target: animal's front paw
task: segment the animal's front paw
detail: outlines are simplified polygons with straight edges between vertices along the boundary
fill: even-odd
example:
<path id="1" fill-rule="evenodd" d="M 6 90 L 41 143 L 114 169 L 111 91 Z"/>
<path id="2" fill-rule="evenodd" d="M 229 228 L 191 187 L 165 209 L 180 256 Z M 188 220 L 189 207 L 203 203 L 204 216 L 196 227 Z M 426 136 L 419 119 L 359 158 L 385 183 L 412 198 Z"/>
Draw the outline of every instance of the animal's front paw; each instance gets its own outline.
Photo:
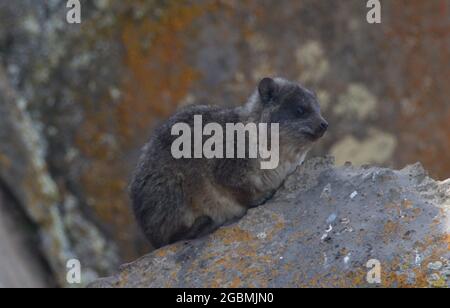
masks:
<path id="1" fill-rule="evenodd" d="M 258 199 L 250 205 L 250 208 L 256 207 L 264 204 L 271 199 L 272 199 L 276 192 L 276 190 L 270 191 L 272 192 L 267 193 L 262 197 Z"/>

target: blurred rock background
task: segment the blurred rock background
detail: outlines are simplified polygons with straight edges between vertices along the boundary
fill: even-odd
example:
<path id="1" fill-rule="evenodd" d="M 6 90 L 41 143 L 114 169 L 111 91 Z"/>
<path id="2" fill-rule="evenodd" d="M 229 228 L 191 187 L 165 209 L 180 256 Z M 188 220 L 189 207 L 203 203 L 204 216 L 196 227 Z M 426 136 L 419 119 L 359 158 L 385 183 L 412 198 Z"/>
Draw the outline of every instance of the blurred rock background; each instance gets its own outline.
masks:
<path id="1" fill-rule="evenodd" d="M 37 283 L 66 286 L 66 260 L 78 258 L 83 266 L 83 283 L 112 273 L 120 263 L 132 260 L 150 250 L 134 225 L 126 193 L 128 180 L 142 146 L 155 126 L 182 105 L 196 103 L 239 105 L 244 102 L 260 79 L 265 76 L 282 76 L 299 81 L 317 92 L 331 128 L 325 139 L 316 147 L 311 155 L 333 154 L 341 164 L 349 160 L 357 164 L 374 163 L 397 168 L 420 160 L 434 178 L 443 179 L 450 177 L 450 86 L 450 0 L 382 0 L 382 24 L 372 26 L 366 22 L 366 1 L 303 0 L 299 1 L 277 0 L 172 0 L 82 0 L 82 24 L 72 25 L 66 22 L 66 0 L 0 0 L 0 190 L 9 200 L 2 217 L 15 217 L 12 210 L 20 212 L 21 222 L 0 234 L 0 239 L 13 238 L 13 234 L 32 234 L 26 253 L 36 258 L 17 258 L 17 262 L 38 268 Z M 9 280 L 0 275 L 0 286 Z M 0 258 L 0 269 L 8 265 Z M 16 255 L 25 254 L 20 248 Z M 0 246 L 8 245 L 3 239 Z"/>

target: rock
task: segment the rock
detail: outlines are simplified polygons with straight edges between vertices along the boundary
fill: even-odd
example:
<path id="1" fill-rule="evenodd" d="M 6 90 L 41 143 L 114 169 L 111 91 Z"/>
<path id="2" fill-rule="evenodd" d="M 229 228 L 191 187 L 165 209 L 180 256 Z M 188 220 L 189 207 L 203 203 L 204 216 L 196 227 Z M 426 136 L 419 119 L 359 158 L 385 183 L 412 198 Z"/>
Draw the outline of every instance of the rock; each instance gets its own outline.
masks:
<path id="1" fill-rule="evenodd" d="M 267 204 L 251 210 L 237 223 L 223 227 L 206 237 L 161 248 L 132 263 L 123 266 L 117 275 L 94 282 L 90 287 L 449 287 L 448 267 L 450 263 L 450 191 L 448 182 L 437 182 L 427 177 L 421 165 L 414 165 L 398 171 L 373 167 L 360 168 L 349 166 L 335 167 L 330 159 L 315 158 L 308 161 L 286 180 L 284 187 Z M 378 260 L 381 267 L 381 284 L 371 284 L 365 279 L 371 268 L 366 267 L 369 260 Z M 325 188 L 331 186 L 332 203 L 320 196 Z M 352 200 L 348 196 L 357 190 L 360 195 Z M 390 177 L 371 176 L 376 174 Z"/>
<path id="2" fill-rule="evenodd" d="M 50 274 L 47 269 L 41 258 L 36 258 L 38 248 L 32 237 L 32 230 L 28 230 L 26 220 L 17 210 L 12 201 L 4 195 L 0 188 L 0 288 L 41 288 L 51 286 L 50 281 Z"/>
<path id="3" fill-rule="evenodd" d="M 79 205 L 73 197 L 67 194 L 63 197 L 48 170 L 48 166 L 45 160 L 45 146 L 39 128 L 26 109 L 24 101 L 11 85 L 3 68 L 0 65 L 0 131 L 0 182 L 2 186 L 12 197 L 34 225 L 38 226 L 39 243 L 44 256 L 54 274 L 57 284 L 61 286 L 66 285 L 66 262 L 73 258 L 82 260 L 87 271 L 95 273 L 94 277 L 107 272 L 117 261 L 117 253 L 114 244 L 110 243 L 105 239 L 96 226 L 84 217 Z M 0 245 L 7 245 L 1 249 L 8 249 L 7 241 L 2 241 Z M 42 258 L 39 252 L 35 254 L 36 259 Z"/>

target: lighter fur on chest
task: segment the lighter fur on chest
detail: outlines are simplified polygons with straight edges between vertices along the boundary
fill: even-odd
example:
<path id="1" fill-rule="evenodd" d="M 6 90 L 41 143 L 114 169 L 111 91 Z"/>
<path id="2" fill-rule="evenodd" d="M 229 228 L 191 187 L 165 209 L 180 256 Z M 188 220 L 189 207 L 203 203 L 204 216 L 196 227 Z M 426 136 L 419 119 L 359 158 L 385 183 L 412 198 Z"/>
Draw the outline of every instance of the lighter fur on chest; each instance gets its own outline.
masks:
<path id="1" fill-rule="evenodd" d="M 298 166 L 302 164 L 310 148 L 304 149 L 299 149 L 294 147 L 284 148 L 280 154 L 280 161 L 278 167 L 274 169 L 270 170 L 260 170 L 250 177 L 254 184 L 255 188 L 262 193 L 266 193 L 269 191 L 279 188 L 280 186 L 286 178 L 288 176 L 294 172 Z"/>
<path id="2" fill-rule="evenodd" d="M 233 219 L 241 217 L 245 214 L 248 205 L 240 204 L 230 192 L 215 185 L 205 180 L 203 191 L 204 193 L 194 198 L 192 206 L 193 210 L 187 218 L 187 223 L 192 224 L 199 215 L 206 215 L 210 217 L 218 224 L 222 224 Z M 281 153 L 280 162 L 277 168 L 272 170 L 263 170 L 259 169 L 249 176 L 250 181 L 256 194 L 254 198 L 258 199 L 263 197 L 275 189 L 279 188 L 287 176 L 294 172 L 297 167 L 303 162 L 309 149 L 300 150 L 292 147 L 287 149 Z"/>

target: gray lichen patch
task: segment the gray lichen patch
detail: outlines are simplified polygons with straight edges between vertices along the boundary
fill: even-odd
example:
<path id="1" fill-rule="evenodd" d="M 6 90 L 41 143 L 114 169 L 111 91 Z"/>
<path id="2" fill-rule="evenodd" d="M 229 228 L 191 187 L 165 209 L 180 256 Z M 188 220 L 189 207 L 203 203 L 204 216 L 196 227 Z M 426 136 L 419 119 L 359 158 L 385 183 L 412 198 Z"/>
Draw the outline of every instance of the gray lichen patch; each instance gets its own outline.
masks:
<path id="1" fill-rule="evenodd" d="M 319 41 L 310 41 L 305 44 L 300 48 L 296 52 L 295 57 L 296 55 L 297 64 L 301 72 L 299 78 L 303 82 L 317 82 L 323 79 L 330 69 L 329 63 L 325 55 L 325 53 Z"/>
<path id="2" fill-rule="evenodd" d="M 365 120 L 370 116 L 375 114 L 377 105 L 377 100 L 375 96 L 367 89 L 367 87 L 361 84 L 350 84 L 346 92 L 339 96 L 337 104 L 333 108 L 334 113 L 339 116 L 350 117 L 355 117 L 360 120 Z"/>

